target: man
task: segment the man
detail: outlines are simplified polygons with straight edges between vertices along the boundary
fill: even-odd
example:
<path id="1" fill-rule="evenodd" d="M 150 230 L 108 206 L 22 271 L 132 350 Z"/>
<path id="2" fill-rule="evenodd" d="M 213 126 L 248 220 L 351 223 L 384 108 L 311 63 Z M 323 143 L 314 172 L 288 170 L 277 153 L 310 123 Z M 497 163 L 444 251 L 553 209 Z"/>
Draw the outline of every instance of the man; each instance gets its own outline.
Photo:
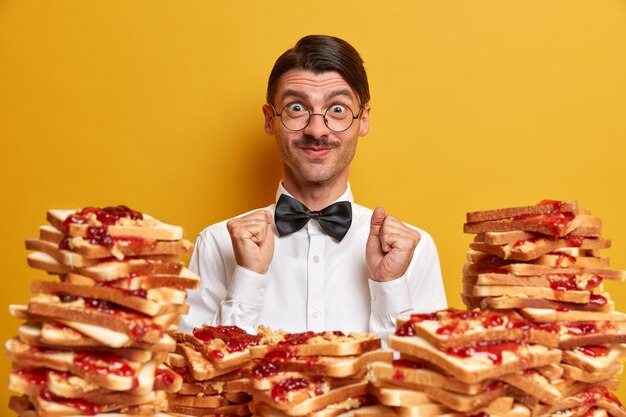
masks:
<path id="1" fill-rule="evenodd" d="M 263 107 L 266 134 L 274 136 L 282 159 L 283 179 L 278 188 L 277 204 L 210 226 L 199 234 L 189 268 L 203 277 L 200 289 L 189 294 L 190 313 L 183 320 L 181 330 L 188 331 L 203 324 L 237 325 L 253 333 L 259 324 L 292 332 L 333 330 L 350 331 L 371 331 L 381 336 L 393 330 L 396 316 L 412 312 L 430 312 L 445 308 L 446 304 L 437 252 L 431 237 L 424 231 L 406 225 L 379 208 L 373 211 L 354 203 L 348 180 L 349 166 L 355 154 L 358 138 L 368 133 L 370 112 L 367 76 L 358 52 L 342 39 L 326 36 L 306 36 L 277 60 L 269 78 L 266 103 Z"/>

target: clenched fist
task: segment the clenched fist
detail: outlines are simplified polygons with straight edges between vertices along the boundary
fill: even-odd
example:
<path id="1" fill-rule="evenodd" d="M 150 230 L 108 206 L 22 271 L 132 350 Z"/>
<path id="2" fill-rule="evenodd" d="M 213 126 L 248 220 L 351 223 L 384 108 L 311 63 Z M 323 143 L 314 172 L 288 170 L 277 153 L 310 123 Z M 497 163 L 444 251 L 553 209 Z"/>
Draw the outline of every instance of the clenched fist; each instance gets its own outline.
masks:
<path id="1" fill-rule="evenodd" d="M 265 274 L 268 270 L 273 256 L 274 246 L 274 237 L 272 229 L 272 218 L 270 212 L 266 210 L 259 210 L 240 217 L 232 219 L 227 222 L 227 226 L 231 239 L 237 264 L 247 269 L 260 274 Z"/>
<path id="2" fill-rule="evenodd" d="M 372 278 L 377 281 L 386 282 L 401 277 L 406 271 L 411 261 L 415 249 L 420 239 L 419 233 L 385 212 L 383 208 L 379 207 L 374 210 L 371 220 L 370 231 L 366 246 L 366 262 Z"/>

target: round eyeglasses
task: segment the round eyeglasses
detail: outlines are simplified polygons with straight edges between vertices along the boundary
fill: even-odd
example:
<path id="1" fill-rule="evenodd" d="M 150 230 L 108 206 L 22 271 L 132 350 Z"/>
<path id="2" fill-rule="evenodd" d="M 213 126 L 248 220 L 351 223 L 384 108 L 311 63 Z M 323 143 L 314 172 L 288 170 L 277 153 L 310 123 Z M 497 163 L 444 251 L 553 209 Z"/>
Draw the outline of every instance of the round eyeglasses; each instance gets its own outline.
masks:
<path id="1" fill-rule="evenodd" d="M 350 128 L 355 120 L 359 118 L 364 107 L 360 107 L 358 114 L 354 115 L 352 111 L 348 106 L 341 104 L 333 104 L 323 113 L 311 113 L 307 107 L 298 102 L 286 104 L 279 114 L 271 103 L 270 105 L 275 116 L 280 118 L 284 127 L 290 130 L 295 131 L 302 130 L 307 127 L 312 116 L 317 115 L 322 116 L 324 122 L 328 129 L 334 132 L 343 132 Z"/>

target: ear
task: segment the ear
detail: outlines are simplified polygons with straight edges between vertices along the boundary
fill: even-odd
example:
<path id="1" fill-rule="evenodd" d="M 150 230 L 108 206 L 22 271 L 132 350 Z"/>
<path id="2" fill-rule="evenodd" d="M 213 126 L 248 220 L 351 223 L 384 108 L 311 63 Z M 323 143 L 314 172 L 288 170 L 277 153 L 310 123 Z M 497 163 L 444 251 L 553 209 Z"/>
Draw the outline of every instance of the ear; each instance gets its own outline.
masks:
<path id="1" fill-rule="evenodd" d="M 274 113 L 272 109 L 268 104 L 264 104 L 262 108 L 264 115 L 264 129 L 267 134 L 271 136 L 274 136 Z"/>
<path id="2" fill-rule="evenodd" d="M 367 134 L 369 130 L 369 116 L 371 108 L 370 107 L 368 103 L 367 105 L 365 105 L 361 113 L 359 129 L 359 136 L 361 137 L 367 135 Z"/>

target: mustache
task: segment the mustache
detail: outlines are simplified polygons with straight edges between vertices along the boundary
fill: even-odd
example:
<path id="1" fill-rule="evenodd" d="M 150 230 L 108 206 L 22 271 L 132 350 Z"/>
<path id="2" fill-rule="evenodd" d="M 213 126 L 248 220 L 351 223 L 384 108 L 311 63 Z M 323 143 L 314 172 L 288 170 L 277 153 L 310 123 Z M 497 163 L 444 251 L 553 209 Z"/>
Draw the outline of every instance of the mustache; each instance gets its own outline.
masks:
<path id="1" fill-rule="evenodd" d="M 292 143 L 296 146 L 303 147 L 318 147 L 331 148 L 335 148 L 340 146 L 340 142 L 331 140 L 327 138 L 323 138 L 303 137 L 302 139 L 298 139 Z"/>

